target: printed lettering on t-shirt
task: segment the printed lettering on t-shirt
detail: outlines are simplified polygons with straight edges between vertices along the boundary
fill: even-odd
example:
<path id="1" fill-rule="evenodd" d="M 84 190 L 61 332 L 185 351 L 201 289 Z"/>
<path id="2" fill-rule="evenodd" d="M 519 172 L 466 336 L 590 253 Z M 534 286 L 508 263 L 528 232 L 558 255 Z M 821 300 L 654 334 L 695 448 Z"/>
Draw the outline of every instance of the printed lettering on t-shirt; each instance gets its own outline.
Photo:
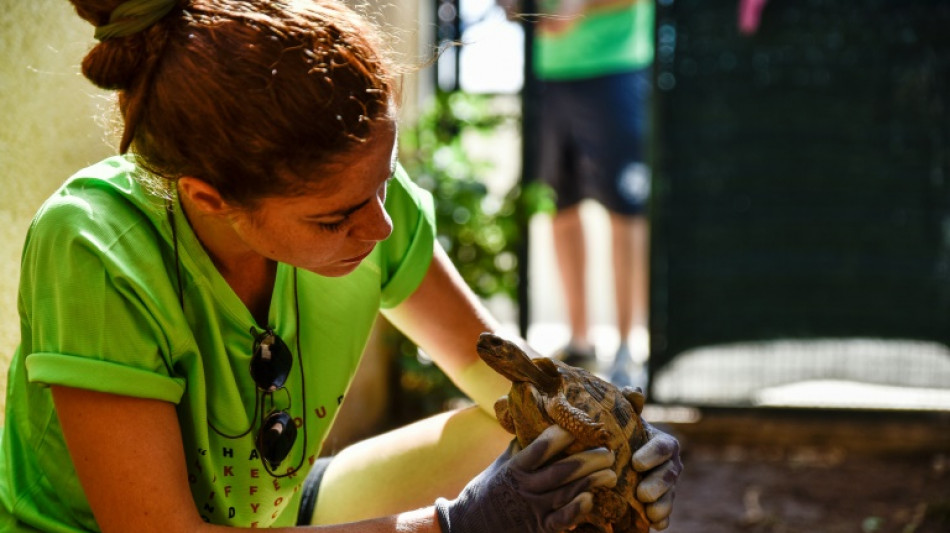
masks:
<path id="1" fill-rule="evenodd" d="M 305 457 L 294 456 L 294 451 L 301 452 L 302 442 L 298 442 L 283 466 L 282 477 L 270 477 L 254 444 L 254 435 L 252 431 L 248 436 L 240 439 L 211 438 L 225 444 L 215 447 L 212 441 L 211 451 L 203 447 L 195 448 L 196 455 L 188 470 L 188 477 L 200 515 L 206 522 L 248 527 L 269 527 L 287 507 L 292 495 L 299 491 L 307 472 L 315 463 L 318 457 L 316 452 Z M 332 411 L 323 404 L 310 410 L 311 415 L 322 420 L 333 414 L 344 399 L 340 394 Z M 301 417 L 295 417 L 294 422 L 298 429 L 305 423 Z M 315 446 L 316 442 L 311 440 L 309 444 Z"/>

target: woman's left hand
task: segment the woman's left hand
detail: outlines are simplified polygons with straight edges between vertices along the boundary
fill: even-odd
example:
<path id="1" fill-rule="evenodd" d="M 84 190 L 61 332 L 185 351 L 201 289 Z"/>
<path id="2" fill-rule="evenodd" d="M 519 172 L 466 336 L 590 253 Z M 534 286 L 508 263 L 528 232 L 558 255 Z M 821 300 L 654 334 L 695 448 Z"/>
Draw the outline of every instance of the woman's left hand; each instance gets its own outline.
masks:
<path id="1" fill-rule="evenodd" d="M 648 438 L 646 442 L 633 453 L 631 460 L 634 469 L 643 474 L 636 491 L 636 498 L 643 503 L 652 529 L 661 530 L 668 528 L 675 494 L 675 485 L 683 468 L 680 456 L 680 446 L 678 440 L 672 436 L 643 421 Z M 624 396 L 629 400 L 638 414 L 642 412 L 644 401 L 642 390 L 625 387 L 623 391 Z"/>

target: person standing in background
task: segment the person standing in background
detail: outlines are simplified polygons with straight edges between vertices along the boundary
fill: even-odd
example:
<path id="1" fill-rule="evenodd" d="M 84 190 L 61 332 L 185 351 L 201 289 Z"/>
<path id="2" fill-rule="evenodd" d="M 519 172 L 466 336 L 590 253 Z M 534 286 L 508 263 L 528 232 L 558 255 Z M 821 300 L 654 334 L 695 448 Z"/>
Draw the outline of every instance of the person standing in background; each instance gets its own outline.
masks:
<path id="1" fill-rule="evenodd" d="M 583 223 L 579 208 L 581 200 L 592 199 L 606 208 L 610 221 L 614 292 L 616 296 L 616 315 L 620 344 L 610 371 L 611 379 L 621 385 L 636 384 L 631 376 L 631 341 L 645 346 L 647 334 L 649 229 L 646 210 L 650 196 L 650 173 L 646 163 L 646 143 L 654 48 L 654 4 L 652 0 L 552 0 L 541 3 L 535 43 L 534 71 L 540 83 L 541 117 L 537 136 L 540 178 L 552 186 L 557 196 L 557 211 L 553 219 L 554 248 L 569 315 L 570 342 L 555 355 L 570 364 L 591 369 L 597 364 L 591 335 L 585 282 L 587 257 Z"/>

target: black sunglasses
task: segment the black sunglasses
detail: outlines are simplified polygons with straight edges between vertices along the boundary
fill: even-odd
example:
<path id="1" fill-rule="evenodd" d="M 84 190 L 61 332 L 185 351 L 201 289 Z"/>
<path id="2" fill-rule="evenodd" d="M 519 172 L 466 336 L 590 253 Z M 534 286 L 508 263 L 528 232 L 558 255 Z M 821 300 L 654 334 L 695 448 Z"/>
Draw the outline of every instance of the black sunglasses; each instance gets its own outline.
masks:
<path id="1" fill-rule="evenodd" d="M 283 388 L 286 382 L 293 364 L 293 358 L 290 350 L 281 338 L 269 328 L 255 335 L 253 352 L 250 364 L 250 373 L 258 389 L 266 394 L 271 394 Z M 284 409 L 271 411 L 263 420 L 257 434 L 256 447 L 269 473 L 277 477 L 272 471 L 285 459 L 292 449 L 297 437 L 297 428 L 292 418 Z M 296 471 L 302 465 L 298 465 L 291 471 Z M 252 327 L 251 332 L 256 333 Z"/>
<path id="2" fill-rule="evenodd" d="M 253 350 L 249 369 L 256 386 L 257 396 L 251 425 L 247 430 L 235 435 L 226 434 L 209 422 L 211 429 L 225 438 L 234 439 L 240 438 L 251 432 L 260 412 L 261 418 L 255 441 L 255 447 L 268 474 L 277 478 L 290 476 L 296 473 L 302 465 L 306 454 L 302 453 L 298 464 L 283 474 L 276 474 L 276 469 L 287 457 L 295 444 L 298 432 L 295 422 L 286 409 L 273 409 L 273 394 L 283 389 L 293 365 L 293 354 L 282 339 L 270 328 L 258 332 L 253 326 L 250 331 L 254 338 Z M 272 410 L 264 417 L 265 401 L 271 400 Z M 306 409 L 305 390 L 301 394 L 305 413 Z M 304 427 L 304 449 L 307 445 L 307 433 Z M 301 374 L 301 388 L 306 388 Z"/>

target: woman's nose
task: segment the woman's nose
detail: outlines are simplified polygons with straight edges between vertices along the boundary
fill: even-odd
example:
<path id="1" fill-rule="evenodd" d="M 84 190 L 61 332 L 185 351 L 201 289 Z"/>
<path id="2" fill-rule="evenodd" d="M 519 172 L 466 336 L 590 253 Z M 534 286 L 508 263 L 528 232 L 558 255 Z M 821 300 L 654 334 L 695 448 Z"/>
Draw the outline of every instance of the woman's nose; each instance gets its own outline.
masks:
<path id="1" fill-rule="evenodd" d="M 359 222 L 352 227 L 350 235 L 361 240 L 377 242 L 384 240 L 389 237 L 393 228 L 392 221 L 388 213 L 385 209 L 383 202 L 379 201 L 375 201 L 366 207 L 365 211 Z"/>

